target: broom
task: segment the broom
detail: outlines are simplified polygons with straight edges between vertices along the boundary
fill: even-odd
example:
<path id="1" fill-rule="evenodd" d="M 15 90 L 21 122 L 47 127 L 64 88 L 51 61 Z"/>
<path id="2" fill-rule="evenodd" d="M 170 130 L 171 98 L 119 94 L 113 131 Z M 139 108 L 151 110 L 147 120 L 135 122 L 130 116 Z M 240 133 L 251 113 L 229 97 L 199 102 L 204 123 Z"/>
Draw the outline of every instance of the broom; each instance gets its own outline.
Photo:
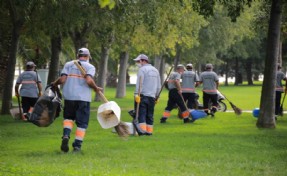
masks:
<path id="1" fill-rule="evenodd" d="M 128 126 L 123 122 L 121 121 L 120 120 L 119 124 L 118 124 L 114 127 L 117 133 L 120 137 L 125 137 L 129 136 Z M 86 71 L 84 69 L 81 65 L 81 63 L 76 60 L 74 60 L 74 63 L 78 68 L 83 76 L 87 75 L 86 74 Z M 108 101 L 104 95 L 100 90 L 99 92 L 98 92 L 104 102 L 108 102 Z"/>
<path id="2" fill-rule="evenodd" d="M 180 96 L 182 100 L 187 111 L 188 111 L 190 110 L 187 106 L 186 102 L 185 102 L 182 94 L 180 94 Z M 189 117 L 191 118 L 191 122 L 193 122 L 194 121 L 190 113 L 190 112 L 189 113 Z M 181 113 L 179 117 L 179 115 L 177 116 L 181 119 L 183 119 L 182 114 Z M 180 108 L 179 109 L 180 111 Z"/>
<path id="3" fill-rule="evenodd" d="M 20 99 L 18 95 L 17 98 L 17 99 L 19 111 L 19 115 L 21 119 L 25 120 L 23 117 L 22 108 L 20 103 Z"/>
<path id="4" fill-rule="evenodd" d="M 119 136 L 125 138 L 129 136 L 129 132 L 128 128 L 130 128 L 123 122 L 121 121 L 114 127 L 116 131 Z M 108 101 L 104 95 L 100 90 L 99 93 L 99 94 L 102 100 L 106 103 L 108 102 Z M 111 113 L 113 113 L 112 111 Z"/>
<path id="5" fill-rule="evenodd" d="M 134 119 L 136 123 L 138 123 L 139 111 L 140 101 L 138 104 L 137 102 L 136 113 L 135 119 Z M 142 81 L 142 77 L 140 77 L 139 80 L 138 95 L 139 96 L 140 96 L 141 88 Z M 137 131 L 135 130 L 137 129 L 136 125 L 134 125 L 134 129 L 133 134 L 135 136 Z"/>
<path id="6" fill-rule="evenodd" d="M 281 116 L 283 116 L 283 106 L 286 95 L 286 91 L 284 94 L 284 96 L 282 102 L 280 106 L 280 108 L 278 114 Z"/>
<path id="7" fill-rule="evenodd" d="M 163 89 L 163 88 L 165 85 L 170 75 L 173 68 L 173 66 L 171 66 L 171 67 L 168 74 L 167 75 L 167 76 L 161 87 L 160 91 L 156 97 L 156 100 L 158 100 Z"/>
<path id="8" fill-rule="evenodd" d="M 233 104 L 225 95 L 221 93 L 229 103 L 234 111 L 236 115 L 241 115 L 242 114 L 242 110 Z M 218 92 L 220 93 L 219 90 Z"/>
<path id="9" fill-rule="evenodd" d="M 281 116 L 283 116 L 283 106 L 286 95 L 287 82 L 286 80 L 285 86 L 285 90 L 283 99 L 281 104 L 280 107 L 278 114 Z"/>

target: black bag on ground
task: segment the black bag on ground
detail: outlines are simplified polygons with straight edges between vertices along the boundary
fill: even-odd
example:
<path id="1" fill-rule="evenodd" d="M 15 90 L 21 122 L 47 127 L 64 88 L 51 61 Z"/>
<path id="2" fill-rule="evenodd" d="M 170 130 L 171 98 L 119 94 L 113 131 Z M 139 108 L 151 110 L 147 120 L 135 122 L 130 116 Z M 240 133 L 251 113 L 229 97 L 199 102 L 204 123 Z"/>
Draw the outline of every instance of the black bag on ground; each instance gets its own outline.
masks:
<path id="1" fill-rule="evenodd" d="M 62 96 L 58 87 L 50 86 L 51 85 L 47 86 L 43 95 L 39 98 L 34 107 L 32 113 L 28 114 L 28 121 L 40 127 L 46 127 L 53 123 L 54 120 L 58 117 L 61 110 L 61 104 Z"/>

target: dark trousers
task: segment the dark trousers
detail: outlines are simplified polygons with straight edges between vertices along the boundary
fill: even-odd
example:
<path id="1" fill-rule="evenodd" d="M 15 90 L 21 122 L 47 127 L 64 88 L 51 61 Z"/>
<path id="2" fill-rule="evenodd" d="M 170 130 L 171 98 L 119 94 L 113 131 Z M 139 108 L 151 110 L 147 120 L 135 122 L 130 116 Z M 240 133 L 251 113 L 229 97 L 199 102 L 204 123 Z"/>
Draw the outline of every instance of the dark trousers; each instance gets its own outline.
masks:
<path id="1" fill-rule="evenodd" d="M 77 101 L 65 100 L 64 103 L 64 119 L 67 119 L 74 120 L 77 126 L 77 127 L 87 129 L 89 121 L 90 113 L 90 102 L 81 101 Z"/>
<path id="2" fill-rule="evenodd" d="M 187 102 L 187 107 L 190 109 L 195 109 L 196 105 L 195 98 L 195 93 L 182 93 L 183 97 L 185 102 Z"/>
<path id="3" fill-rule="evenodd" d="M 216 110 L 216 108 L 214 108 L 218 106 L 218 95 L 216 94 L 208 94 L 204 92 L 203 93 L 203 105 L 205 112 L 208 112 L 209 107 L 209 103 L 211 100 L 212 104 L 212 109 L 211 109 L 214 113 Z"/>
<path id="4" fill-rule="evenodd" d="M 138 123 L 146 123 L 148 125 L 153 125 L 154 120 L 153 115 L 154 117 L 154 114 L 155 98 L 141 95 L 141 101 L 139 105 L 139 112 Z M 135 111 L 137 107 L 137 104 L 135 101 Z"/>
<path id="5" fill-rule="evenodd" d="M 28 112 L 30 108 L 30 107 L 34 107 L 35 103 L 37 102 L 38 98 L 25 97 L 21 97 L 21 101 L 23 112 L 24 113 L 28 113 Z"/>
<path id="6" fill-rule="evenodd" d="M 173 108 L 177 105 L 178 105 L 181 111 L 182 112 L 183 112 L 187 110 L 184 104 L 184 100 L 183 102 L 181 95 L 180 96 L 177 89 L 171 89 L 169 92 L 167 105 L 168 106 L 164 109 L 168 111 L 172 111 Z"/>
<path id="7" fill-rule="evenodd" d="M 76 124 L 78 128 L 88 129 L 86 128 L 88 128 L 90 113 L 90 102 L 80 101 L 65 100 L 64 103 L 64 120 L 67 119 L 75 121 Z M 77 139 L 76 138 L 73 144 L 73 147 L 77 147 L 81 148 L 82 142 L 84 141 Z M 63 131 L 63 136 L 70 136 L 71 131 L 72 130 L 68 128 L 64 128 Z"/>
<path id="8" fill-rule="evenodd" d="M 278 115 L 280 111 L 281 97 L 282 92 L 278 91 L 276 91 L 275 98 L 275 115 Z"/>

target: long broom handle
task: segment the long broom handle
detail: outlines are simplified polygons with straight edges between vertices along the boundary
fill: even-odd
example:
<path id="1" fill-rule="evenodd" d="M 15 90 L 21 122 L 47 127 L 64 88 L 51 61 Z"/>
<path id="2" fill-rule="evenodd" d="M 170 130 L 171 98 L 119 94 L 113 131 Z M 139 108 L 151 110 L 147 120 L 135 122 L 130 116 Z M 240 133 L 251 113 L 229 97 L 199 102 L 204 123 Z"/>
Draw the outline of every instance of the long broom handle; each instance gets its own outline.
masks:
<path id="1" fill-rule="evenodd" d="M 186 109 L 187 111 L 188 109 L 186 102 L 185 102 L 182 94 L 180 92 L 180 96 L 183 102 Z"/>
<path id="2" fill-rule="evenodd" d="M 280 107 L 283 107 L 283 105 L 286 95 L 287 81 L 285 83 L 285 90 L 283 99 L 281 103 Z"/>
<path id="3" fill-rule="evenodd" d="M 83 76 L 87 75 L 86 74 L 86 71 L 84 69 L 77 60 L 74 60 L 74 63 L 78 68 Z M 105 103 L 109 102 L 102 92 L 100 91 L 97 92 L 101 98 Z"/>
<path id="4" fill-rule="evenodd" d="M 18 105 L 20 116 L 22 119 L 22 108 L 20 103 L 20 99 L 18 95 L 17 97 Z"/>
<path id="5" fill-rule="evenodd" d="M 39 94 L 38 92 L 38 97 L 41 97 L 39 96 L 41 93 L 38 83 L 39 85 L 38 80 L 39 82 L 38 77 L 38 73 L 36 69 L 34 70 L 36 73 L 36 83 L 37 87 Z"/>
<path id="6" fill-rule="evenodd" d="M 101 98 L 105 103 L 109 102 L 107 99 L 101 91 L 98 92 L 98 93 Z"/>
<path id="7" fill-rule="evenodd" d="M 127 125 L 126 125 L 120 121 L 118 125 L 115 126 L 115 129 L 119 136 L 124 137 L 128 135 L 128 133 L 126 129 L 127 129 Z M 74 63 L 78 68 L 83 76 L 87 75 L 86 74 L 86 71 L 84 69 L 77 60 L 74 60 Z M 102 100 L 106 103 L 109 101 L 107 99 L 101 91 L 96 92 L 99 93 L 100 96 Z"/>
<path id="8" fill-rule="evenodd" d="M 74 63 L 78 68 L 83 76 L 87 75 L 86 74 L 86 71 L 84 69 L 77 60 L 74 60 Z"/>
<path id="9" fill-rule="evenodd" d="M 173 67 L 172 65 L 167 76 L 161 87 L 161 88 L 159 93 L 156 97 L 157 100 L 159 98 L 164 86 L 165 86 L 166 81 L 168 80 L 170 74 L 171 74 Z"/>
<path id="10" fill-rule="evenodd" d="M 226 100 L 230 103 L 232 102 L 223 94 L 219 91 L 218 92 L 223 95 Z"/>
<path id="11" fill-rule="evenodd" d="M 139 98 L 140 96 L 141 90 L 142 78 L 140 75 L 139 81 L 138 94 Z M 139 111 L 139 107 L 140 103 L 137 103 L 136 114 L 136 119 L 138 120 Z"/>
<path id="12" fill-rule="evenodd" d="M 286 96 L 286 92 L 285 91 L 282 102 L 281 103 L 281 107 L 283 107 L 283 104 Z"/>

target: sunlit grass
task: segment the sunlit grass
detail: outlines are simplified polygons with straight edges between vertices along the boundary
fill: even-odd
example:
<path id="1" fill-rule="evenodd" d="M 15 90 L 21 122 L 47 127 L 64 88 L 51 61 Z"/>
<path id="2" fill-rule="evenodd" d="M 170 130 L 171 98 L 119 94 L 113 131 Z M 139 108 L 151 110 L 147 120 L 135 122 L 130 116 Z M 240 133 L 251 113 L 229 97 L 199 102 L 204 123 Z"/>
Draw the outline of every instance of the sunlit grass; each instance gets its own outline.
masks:
<path id="1" fill-rule="evenodd" d="M 208 117 L 197 121 L 192 124 L 185 124 L 176 117 L 176 110 L 172 111 L 172 115 L 167 124 L 160 124 L 159 120 L 166 105 L 168 91 L 164 90 L 158 103 L 155 108 L 154 135 L 137 137 L 132 135 L 128 140 L 122 140 L 109 129 L 103 130 L 96 120 L 96 111 L 101 102 L 93 102 L 90 123 L 81 153 L 76 154 L 71 152 L 64 154 L 60 152 L 60 148 L 62 129 L 62 116 L 47 128 L 40 128 L 32 124 L 13 120 L 9 115 L 1 116 L 0 121 L 0 148 L 0 175 L 39 175 L 48 176 L 82 175 L 189 175 L 218 175 L 222 176 L 239 175 L 253 176 L 272 175 L 286 175 L 287 149 L 287 120 L 286 115 L 278 118 L 276 129 L 256 129 L 256 118 L 252 117 L 251 113 L 243 112 L 242 116 L 236 116 L 233 112 L 217 113 L 215 118 Z M 229 86 L 218 89 L 243 110 L 249 110 L 259 106 L 261 86 L 241 86 L 237 87 Z M 116 101 L 122 109 L 122 121 L 131 121 L 127 111 L 133 108 L 133 95 L 134 87 L 130 86 L 126 97 L 121 99 L 114 98 L 116 89 L 108 88 L 105 93 L 109 101 Z"/>

